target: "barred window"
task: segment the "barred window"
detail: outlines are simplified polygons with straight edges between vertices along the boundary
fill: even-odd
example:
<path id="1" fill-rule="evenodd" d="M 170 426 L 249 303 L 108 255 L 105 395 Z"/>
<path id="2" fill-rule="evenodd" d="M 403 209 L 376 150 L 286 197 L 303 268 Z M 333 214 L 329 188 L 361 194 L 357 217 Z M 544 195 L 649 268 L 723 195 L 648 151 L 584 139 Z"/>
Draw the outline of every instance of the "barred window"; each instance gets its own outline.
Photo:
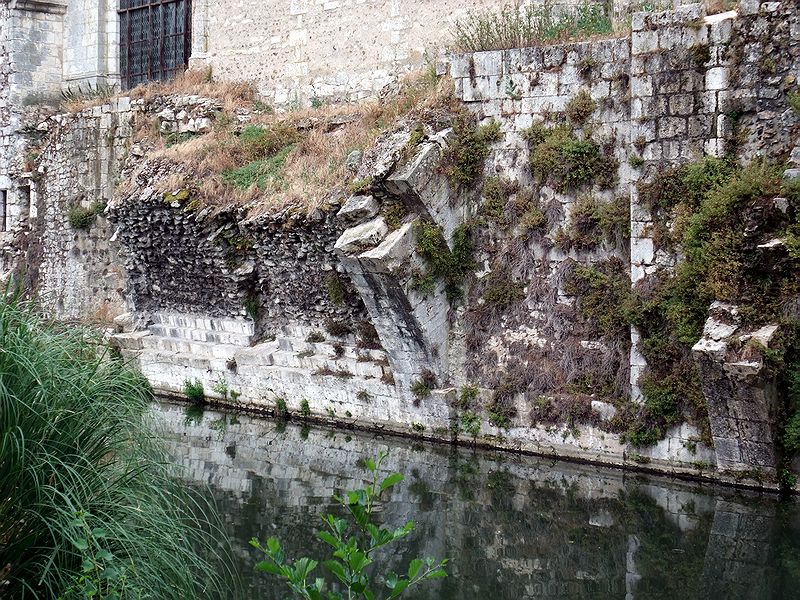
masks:
<path id="1" fill-rule="evenodd" d="M 7 190 L 0 190 L 0 232 L 4 232 L 8 230 L 7 221 Z"/>
<path id="2" fill-rule="evenodd" d="M 119 10 L 120 22 L 120 68 L 123 86 L 129 88 L 148 81 L 170 79 L 187 68 L 191 50 L 191 0 L 120 0 Z"/>

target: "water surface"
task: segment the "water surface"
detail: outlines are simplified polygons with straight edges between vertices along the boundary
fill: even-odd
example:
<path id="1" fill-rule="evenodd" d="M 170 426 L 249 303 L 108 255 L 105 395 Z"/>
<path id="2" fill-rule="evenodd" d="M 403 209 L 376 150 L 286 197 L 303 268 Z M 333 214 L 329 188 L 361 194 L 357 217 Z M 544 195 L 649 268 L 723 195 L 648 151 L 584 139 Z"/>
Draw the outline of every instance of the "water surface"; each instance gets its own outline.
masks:
<path id="1" fill-rule="evenodd" d="M 387 471 L 401 471 L 407 476 L 378 516 L 386 524 L 399 525 L 412 518 L 416 523 L 415 533 L 383 558 L 396 570 L 416 557 L 451 557 L 450 577 L 428 583 L 407 597 L 428 600 L 484 599 L 501 600 L 540 599 L 745 599 L 800 598 L 800 508 L 796 502 L 718 487 L 539 458 L 413 442 L 409 440 L 285 424 L 247 416 L 216 412 L 188 413 L 183 406 L 163 404 L 156 407 L 165 422 L 170 451 L 188 481 L 209 486 L 234 541 L 235 557 L 250 599 L 285 599 L 285 589 L 272 577 L 252 570 L 259 554 L 247 545 L 250 538 L 280 537 L 290 557 L 322 558 L 323 544 L 316 538 L 321 515 L 335 509 L 331 495 L 363 485 L 361 460 L 388 449 Z"/>

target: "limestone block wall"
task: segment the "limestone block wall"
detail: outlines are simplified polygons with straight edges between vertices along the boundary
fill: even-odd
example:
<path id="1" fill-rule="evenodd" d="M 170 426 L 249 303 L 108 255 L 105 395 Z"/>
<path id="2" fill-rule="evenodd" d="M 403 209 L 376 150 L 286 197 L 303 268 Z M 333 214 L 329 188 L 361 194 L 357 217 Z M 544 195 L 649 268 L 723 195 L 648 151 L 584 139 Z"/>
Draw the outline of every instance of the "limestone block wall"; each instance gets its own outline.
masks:
<path id="1" fill-rule="evenodd" d="M 104 212 L 115 191 L 120 162 L 127 152 L 127 145 L 132 133 L 132 122 L 135 109 L 128 98 L 121 98 L 110 104 L 86 109 L 78 113 L 54 115 L 39 123 L 37 127 L 48 134 L 36 152 L 34 163 L 32 203 L 33 209 L 29 223 L 31 243 L 17 266 L 18 271 L 39 293 L 45 305 L 60 318 L 95 318 L 106 322 L 124 311 L 127 277 L 118 259 L 113 229 Z M 69 218 L 70 211 L 77 208 L 97 213 L 86 228 L 75 228 Z"/>
<path id="2" fill-rule="evenodd" d="M 244 0 L 200 1 L 194 3 L 193 62 L 211 65 L 215 74 L 225 79 L 256 81 L 261 95 L 277 104 L 306 106 L 311 99 L 356 101 L 375 96 L 382 88 L 410 71 L 436 59 L 449 43 L 449 26 L 470 12 L 498 8 L 498 3 L 490 0 L 471 0 L 459 2 L 452 0 L 277 0 L 255 3 Z M 559 5 L 579 4 L 567 1 L 552 4 Z"/>
<path id="3" fill-rule="evenodd" d="M 735 141 L 745 157 L 761 151 L 777 159 L 794 153 L 799 131 L 785 101 L 797 71 L 798 28 L 792 2 L 763 4 L 742 15 L 704 16 L 699 6 L 635 17 L 630 37 L 452 57 L 450 71 L 459 99 L 484 123 L 499 122 L 502 138 L 491 145 L 483 176 L 513 181 L 541 209 L 545 223 L 536 231 L 474 223 L 486 215 L 487 198 L 477 188 L 455 189 L 438 164 L 455 133 L 427 123 L 409 151 L 413 123 L 403 124 L 380 140 L 355 177 L 371 177 L 367 190 L 302 217 L 290 211 L 249 220 L 234 208 L 201 209 L 191 189 L 171 189 L 169 177 L 182 167 L 132 141 L 132 126 L 137 113 L 164 132 L 209 132 L 219 103 L 195 96 L 161 98 L 147 105 L 124 98 L 74 114 L 29 120 L 26 131 L 38 139 L 29 177 L 13 180 L 30 182 L 29 219 L 3 250 L 6 271 L 11 255 L 57 316 L 111 318 L 126 312 L 118 342 L 125 354 L 137 358 L 157 390 L 180 395 L 186 380 L 200 380 L 211 398 L 274 413 L 283 398 L 291 411 L 302 412 L 304 399 L 315 418 L 442 439 L 465 435 L 455 403 L 461 385 L 474 384 L 481 388 L 472 408 L 481 413 L 477 440 L 500 447 L 695 474 L 720 461 L 692 425 L 673 426 L 661 442 L 644 450 L 625 445 L 614 426 L 615 399 L 641 400 L 636 385 L 646 366 L 636 351 L 637 334 L 626 327 L 610 336 L 585 319 L 567 280 L 577 266 L 589 266 L 633 284 L 676 258 L 657 250 L 648 230 L 653 220 L 639 202 L 634 184 L 659 168 L 724 150 Z M 606 186 L 596 182 L 579 193 L 533 177 L 526 131 L 532 126 L 563 124 L 560 114 L 582 92 L 592 99 L 593 109 L 587 122 L 569 124 L 576 135 L 591 135 L 599 154 L 613 166 Z M 450 305 L 442 280 L 429 295 L 414 288 L 413 274 L 426 266 L 414 247 L 421 220 L 434 222 L 449 243 L 458 226 L 473 222 L 476 264 L 462 304 Z M 631 213 L 618 235 L 588 247 L 562 243 L 578 208 L 587 195 L 607 205 L 621 200 Z M 505 390 L 514 415 L 506 428 L 490 423 L 486 408 L 495 398 L 493 390 Z M 96 215 L 88 230 L 73 229 L 68 222 L 69 208 L 93 206 L 109 200 L 109 211 Z M 499 274 L 514 285 L 512 306 L 501 309 L 486 300 L 486 292 Z M 424 399 L 411 395 L 411 384 L 431 370 L 438 390 Z M 538 411 L 543 402 L 583 411 L 577 422 L 566 412 L 547 422 Z M 380 209 L 400 202 L 406 219 L 392 232 Z M 736 136 L 735 119 L 775 136 Z M 324 8 L 297 3 L 301 25 Z M 737 59 L 734 31 L 749 41 Z M 328 9 L 344 16 L 353 7 L 345 3 Z M 764 57 L 779 56 L 765 71 Z M 216 7 L 207 6 L 209 24 Z"/>
<path id="4" fill-rule="evenodd" d="M 66 87 L 74 89 L 85 89 L 89 86 L 118 85 L 120 77 L 119 70 L 119 19 L 117 14 L 118 0 L 71 0 L 68 4 L 64 27 L 63 50 L 63 80 Z"/>

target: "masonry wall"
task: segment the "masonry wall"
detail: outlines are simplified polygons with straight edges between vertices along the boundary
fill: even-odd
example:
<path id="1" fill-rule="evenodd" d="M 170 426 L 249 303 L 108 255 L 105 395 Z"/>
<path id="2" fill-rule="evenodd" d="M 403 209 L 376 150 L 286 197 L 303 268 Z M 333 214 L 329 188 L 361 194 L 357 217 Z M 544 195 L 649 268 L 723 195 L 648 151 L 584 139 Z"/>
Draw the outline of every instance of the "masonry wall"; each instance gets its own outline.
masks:
<path id="1" fill-rule="evenodd" d="M 547 224 L 536 233 L 485 225 L 476 232 L 476 266 L 462 306 L 451 306 L 442 281 L 428 294 L 414 288 L 413 273 L 426 265 L 415 250 L 419 222 L 435 222 L 448 239 L 460 224 L 485 216 L 486 200 L 477 189 L 456 189 L 437 166 L 454 133 L 429 122 L 412 145 L 412 123 L 401 123 L 364 156 L 355 177 L 372 183 L 343 204 L 339 197 L 305 219 L 286 213 L 245 221 L 235 209 L 200 210 L 190 190 L 169 188 L 170 175 L 181 168 L 133 142 L 131 127 L 136 113 L 161 132 L 204 134 L 212 129 L 217 103 L 196 96 L 169 97 L 132 105 L 126 97 L 73 115 L 57 115 L 29 122 L 41 137 L 32 176 L 31 224 L 16 256 L 41 291 L 47 307 L 60 316 L 119 316 L 117 343 L 125 355 L 137 358 L 157 391 L 180 395 L 187 380 L 202 382 L 210 399 L 274 413 L 283 398 L 291 412 L 305 411 L 340 425 L 370 427 L 443 439 L 474 437 L 493 446 L 699 475 L 721 460 L 692 424 L 674 425 L 660 443 L 645 449 L 628 447 L 614 428 L 615 399 L 642 401 L 636 384 L 647 366 L 636 351 L 637 333 L 625 327 L 610 338 L 583 317 L 566 280 L 577 264 L 606 269 L 627 286 L 674 264 L 676 257 L 657 251 L 650 229 L 652 218 L 640 204 L 634 184 L 662 168 L 708 154 L 718 155 L 737 142 L 744 157 L 763 152 L 774 158 L 799 160 L 797 120 L 785 100 L 798 70 L 796 2 L 756 4 L 749 12 L 706 18 L 698 5 L 634 18 L 630 37 L 453 57 L 449 68 L 459 99 L 485 123 L 497 120 L 503 135 L 492 147 L 483 175 L 514 180 L 544 212 Z M 583 197 L 552 182 L 533 181 L 525 131 L 533 125 L 551 125 L 582 91 L 596 103 L 588 122 L 574 126 L 579 135 L 593 136 L 603 157 L 614 162 L 612 182 L 586 188 L 601 203 L 621 202 L 630 211 L 629 230 L 589 248 L 558 243 Z M 469 382 L 481 387 L 473 408 L 481 414 L 477 432 L 465 435 L 457 400 L 460 387 Z M 73 229 L 66 220 L 70 207 L 89 207 L 95 201 L 110 200 L 109 221 L 101 213 L 87 231 Z M 502 310 L 485 302 L 485 291 L 499 272 L 519 287 L 513 302 Z M 507 392 L 516 414 L 507 427 L 490 422 L 486 411 L 497 389 Z M 380 210 L 391 201 L 404 204 L 406 220 L 391 232 Z M 428 397 L 413 397 L 410 386 L 429 371 L 436 377 L 436 390 Z M 775 136 L 737 137 L 730 121 L 734 113 L 751 127 Z M 570 410 L 548 421 L 538 411 L 543 399 Z M 334 302 L 327 287 L 332 276 L 343 286 L 344 302 Z M 735 55 L 734 30 L 747 41 L 745 54 Z M 610 383 L 614 394 L 597 395 L 598 383 Z M 762 66 L 772 54 L 780 54 L 767 74 Z M 344 322 L 338 332 L 328 331 L 330 320 Z M 574 405 L 582 411 L 583 421 L 570 417 Z M 776 130 L 775 118 L 789 133 Z"/>
<path id="2" fill-rule="evenodd" d="M 375 96 L 385 86 L 411 70 L 435 62 L 451 41 L 448 37 L 451 25 L 470 12 L 497 8 L 497 3 L 489 0 L 424 0 L 274 0 L 256 3 L 239 0 L 207 1 L 194 2 L 195 24 L 193 61 L 211 65 L 215 75 L 225 79 L 255 81 L 262 96 L 277 104 L 307 106 L 311 99 L 356 101 Z M 205 42 L 200 52 L 197 44 Z"/>
<path id="3" fill-rule="evenodd" d="M 125 311 L 127 277 L 117 257 L 114 229 L 105 216 L 105 207 L 114 195 L 120 161 L 127 154 L 134 112 L 129 98 L 122 98 L 111 104 L 86 109 L 76 114 L 53 115 L 34 126 L 45 136 L 34 148 L 31 180 L 33 209 L 25 227 L 25 237 L 30 240 L 17 262 L 18 274 L 38 291 L 43 303 L 59 318 L 87 318 L 106 322 Z M 76 209 L 96 212 L 86 227 L 80 227 L 70 220 L 70 213 Z"/>
<path id="4" fill-rule="evenodd" d="M 89 86 L 119 85 L 119 19 L 117 14 L 118 0 L 70 0 L 66 14 L 63 43 L 63 79 L 65 86 L 74 89 L 85 89 Z"/>

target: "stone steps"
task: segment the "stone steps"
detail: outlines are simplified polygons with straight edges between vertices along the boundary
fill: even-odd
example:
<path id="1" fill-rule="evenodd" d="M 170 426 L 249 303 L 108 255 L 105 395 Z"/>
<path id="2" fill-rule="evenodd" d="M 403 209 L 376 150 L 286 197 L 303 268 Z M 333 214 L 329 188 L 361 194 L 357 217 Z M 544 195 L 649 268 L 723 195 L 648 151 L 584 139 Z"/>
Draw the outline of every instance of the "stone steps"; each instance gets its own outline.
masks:
<path id="1" fill-rule="evenodd" d="M 200 357 L 215 358 L 227 358 L 232 357 L 241 346 L 234 344 L 210 343 L 190 340 L 172 337 L 167 337 L 156 335 L 152 335 L 141 338 L 141 345 L 143 350 L 181 354 L 188 354 Z"/>
<path id="2" fill-rule="evenodd" d="M 248 346 L 253 336 L 239 333 L 220 330 L 200 329 L 185 327 L 177 327 L 161 324 L 154 324 L 147 327 L 154 336 L 214 344 L 227 344 L 241 346 Z"/>
<path id="3" fill-rule="evenodd" d="M 176 313 L 157 312 L 152 314 L 153 325 L 159 325 L 168 328 L 205 330 L 215 332 L 225 332 L 250 337 L 254 335 L 254 324 L 251 320 L 201 316 Z"/>

